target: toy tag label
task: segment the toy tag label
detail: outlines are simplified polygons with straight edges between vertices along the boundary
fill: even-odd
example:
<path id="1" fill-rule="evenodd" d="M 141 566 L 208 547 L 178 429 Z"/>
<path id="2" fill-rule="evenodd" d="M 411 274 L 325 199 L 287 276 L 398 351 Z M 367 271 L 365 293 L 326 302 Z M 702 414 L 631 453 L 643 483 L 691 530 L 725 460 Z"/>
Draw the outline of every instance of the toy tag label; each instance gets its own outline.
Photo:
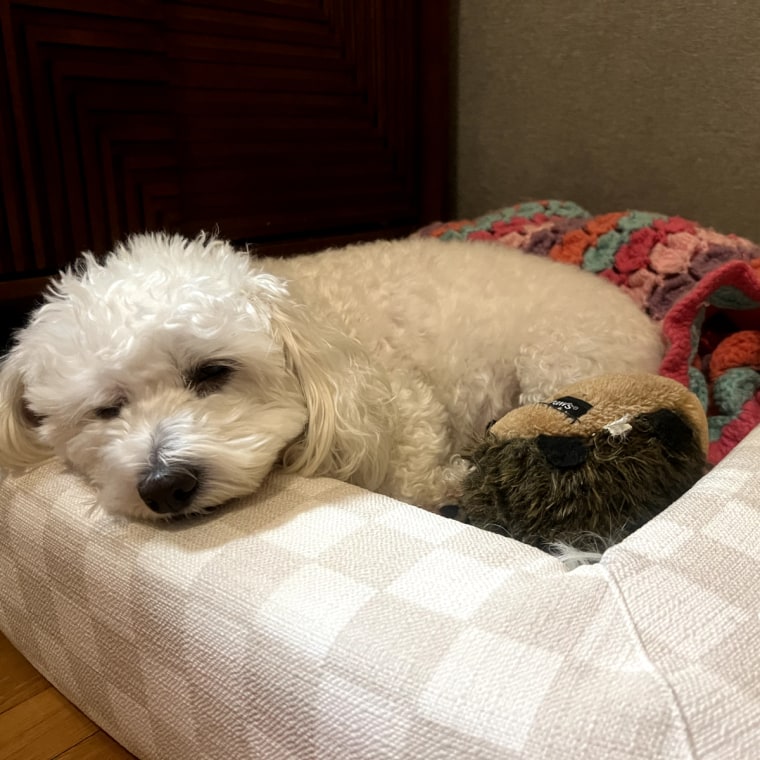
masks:
<path id="1" fill-rule="evenodd" d="M 566 415 L 573 420 L 577 420 L 588 412 L 593 406 L 587 402 L 577 398 L 569 396 L 565 396 L 554 400 L 547 405 Z"/>

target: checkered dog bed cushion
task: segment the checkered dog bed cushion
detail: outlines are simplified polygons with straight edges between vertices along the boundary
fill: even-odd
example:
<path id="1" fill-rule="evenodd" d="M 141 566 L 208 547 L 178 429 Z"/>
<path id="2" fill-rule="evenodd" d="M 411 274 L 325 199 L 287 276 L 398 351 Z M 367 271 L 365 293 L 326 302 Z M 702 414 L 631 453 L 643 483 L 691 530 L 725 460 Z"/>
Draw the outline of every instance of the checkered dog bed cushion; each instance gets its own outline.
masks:
<path id="1" fill-rule="evenodd" d="M 394 758 L 584 758 L 741 759 L 755 756 L 760 745 L 760 601 L 756 577 L 760 551 L 760 431 L 755 431 L 676 504 L 606 554 L 601 564 L 566 572 L 555 559 L 530 547 L 331 480 L 275 476 L 260 494 L 208 518 L 163 527 L 120 521 L 90 511 L 91 493 L 54 463 L 0 484 L 0 628 L 37 668 L 98 724 L 139 757 L 166 760 L 194 758 Z"/>

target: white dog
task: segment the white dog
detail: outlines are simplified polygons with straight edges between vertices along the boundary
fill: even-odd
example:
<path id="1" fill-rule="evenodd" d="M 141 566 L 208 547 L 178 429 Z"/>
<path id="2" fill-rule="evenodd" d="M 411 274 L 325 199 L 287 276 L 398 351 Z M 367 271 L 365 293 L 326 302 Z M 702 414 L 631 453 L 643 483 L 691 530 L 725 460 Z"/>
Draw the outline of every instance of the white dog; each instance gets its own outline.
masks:
<path id="1" fill-rule="evenodd" d="M 487 243 L 448 243 L 426 238 L 379 242 L 283 260 L 253 258 L 220 240 L 201 236 L 193 240 L 159 234 L 134 236 L 100 263 L 87 253 L 75 269 L 61 274 L 0 367 L 0 467 L 10 470 L 26 468 L 55 453 L 95 486 L 99 503 L 106 511 L 141 517 L 199 512 L 255 490 L 275 465 L 299 474 L 332 476 L 430 509 L 455 500 L 466 464 L 456 455 L 494 419 L 519 403 L 539 400 L 562 386 L 602 372 L 656 371 L 663 351 L 659 332 L 624 293 L 606 281 L 574 268 Z"/>

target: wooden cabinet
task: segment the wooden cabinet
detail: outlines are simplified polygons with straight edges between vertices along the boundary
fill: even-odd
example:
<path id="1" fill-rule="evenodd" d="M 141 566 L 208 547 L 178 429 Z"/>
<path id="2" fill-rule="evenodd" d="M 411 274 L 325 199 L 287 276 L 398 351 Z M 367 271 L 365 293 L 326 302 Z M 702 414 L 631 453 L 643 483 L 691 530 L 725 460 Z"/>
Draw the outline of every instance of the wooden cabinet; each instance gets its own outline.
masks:
<path id="1" fill-rule="evenodd" d="M 446 213 L 448 4 L 437 0 L 41 0 L 0 1 L 0 189 L 0 297 L 8 313 L 10 302 L 38 292 L 43 277 L 71 261 L 82 250 L 104 251 L 125 234 L 146 229 L 165 229 L 193 235 L 203 228 L 267 252 L 290 252 L 358 238 L 401 235 Z"/>

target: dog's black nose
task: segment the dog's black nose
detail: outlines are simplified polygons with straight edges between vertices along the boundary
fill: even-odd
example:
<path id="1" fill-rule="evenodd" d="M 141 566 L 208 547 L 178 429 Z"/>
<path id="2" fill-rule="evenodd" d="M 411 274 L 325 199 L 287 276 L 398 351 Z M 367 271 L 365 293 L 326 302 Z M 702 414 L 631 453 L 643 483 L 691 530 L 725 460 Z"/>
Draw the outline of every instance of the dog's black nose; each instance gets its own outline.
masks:
<path id="1" fill-rule="evenodd" d="M 200 477 L 199 471 L 193 467 L 181 464 L 168 466 L 158 465 L 146 473 L 138 484 L 137 489 L 141 499 L 151 510 L 162 514 L 183 512 L 190 505 L 198 490 Z"/>

